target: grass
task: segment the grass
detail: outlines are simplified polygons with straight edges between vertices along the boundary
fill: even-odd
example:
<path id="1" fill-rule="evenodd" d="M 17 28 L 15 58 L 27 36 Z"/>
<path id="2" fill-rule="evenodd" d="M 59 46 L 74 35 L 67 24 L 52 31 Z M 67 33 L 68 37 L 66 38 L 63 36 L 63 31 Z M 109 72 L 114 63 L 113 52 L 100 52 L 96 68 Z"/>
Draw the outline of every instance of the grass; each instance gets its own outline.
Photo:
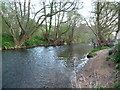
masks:
<path id="1" fill-rule="evenodd" d="M 41 44 L 48 45 L 49 43 L 45 41 L 39 36 L 34 36 L 32 37 L 27 41 L 24 43 L 24 46 L 36 46 Z M 0 38 L 1 39 L 2 39 L 2 47 L 9 47 L 7 48 L 11 47 L 15 47 L 15 45 L 13 37 L 9 34 L 3 34 L 2 37 L 3 38 Z"/>
<path id="2" fill-rule="evenodd" d="M 97 86 L 96 85 L 95 90 L 104 90 L 105 87 L 101 86 Z"/>
<path id="3" fill-rule="evenodd" d="M 15 46 L 13 38 L 10 34 L 3 34 L 2 37 L 2 47 L 14 47 Z"/>
<path id="4" fill-rule="evenodd" d="M 89 53 L 88 55 L 95 56 L 93 55 L 97 55 L 97 53 L 96 52 L 101 50 L 110 48 L 111 47 L 107 47 L 103 46 L 105 47 L 100 47 L 96 49 L 94 49 L 90 52 Z"/>
<path id="5" fill-rule="evenodd" d="M 29 40 L 25 42 L 25 46 L 32 46 L 36 45 L 45 44 L 45 45 L 49 44 L 49 43 L 45 41 L 41 38 L 39 36 L 35 36 L 33 37 Z"/>
<path id="6" fill-rule="evenodd" d="M 111 48 L 109 47 L 100 47 L 96 49 L 94 49 L 90 52 L 93 53 L 101 50 Z"/>
<path id="7" fill-rule="evenodd" d="M 94 52 L 90 52 L 89 55 L 94 56 L 98 54 Z"/>

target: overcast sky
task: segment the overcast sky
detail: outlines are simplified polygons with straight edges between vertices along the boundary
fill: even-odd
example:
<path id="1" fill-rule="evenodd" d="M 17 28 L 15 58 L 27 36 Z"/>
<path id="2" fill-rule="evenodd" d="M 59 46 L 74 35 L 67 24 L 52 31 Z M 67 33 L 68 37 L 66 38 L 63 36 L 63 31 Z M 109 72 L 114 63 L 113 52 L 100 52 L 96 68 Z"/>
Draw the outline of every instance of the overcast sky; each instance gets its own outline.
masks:
<path id="1" fill-rule="evenodd" d="M 83 8 L 80 10 L 79 11 L 80 14 L 86 18 L 89 18 L 90 14 L 90 12 L 92 9 L 93 8 L 92 3 L 93 2 L 98 1 L 96 0 L 81 0 L 79 1 L 83 2 Z M 51 0 L 31 0 L 32 4 L 35 4 L 36 5 L 35 8 L 36 11 L 39 10 L 39 2 L 42 1 L 47 1 L 45 2 L 53 1 Z M 115 1 L 119 2 L 120 0 L 100 0 L 104 2 L 105 1 L 109 1 L 114 2 Z M 55 1 L 75 1 L 73 0 L 54 0 Z M 15 1 L 13 0 L 0 0 L 1 1 Z M 20 1 L 24 1 L 25 0 L 20 0 Z M 17 1 L 19 0 L 14 0 Z M 29 0 L 26 0 L 27 1 Z"/>
<path id="2" fill-rule="evenodd" d="M 83 2 L 83 8 L 80 10 L 79 11 L 80 14 L 87 18 L 88 17 L 90 16 L 90 11 L 91 11 L 93 7 L 92 6 L 92 2 L 96 1 L 98 0 L 81 0 L 79 1 Z M 30 0 L 33 2 L 31 3 L 38 4 L 39 0 Z M 72 0 L 54 0 L 57 1 L 74 1 Z M 115 1 L 120 1 L 120 0 L 107 0 L 108 1 L 114 2 Z M 48 1 L 50 0 L 46 0 L 46 2 Z M 105 1 L 105 0 L 101 0 L 101 1 Z M 36 8 L 37 8 L 37 7 L 36 6 Z"/>

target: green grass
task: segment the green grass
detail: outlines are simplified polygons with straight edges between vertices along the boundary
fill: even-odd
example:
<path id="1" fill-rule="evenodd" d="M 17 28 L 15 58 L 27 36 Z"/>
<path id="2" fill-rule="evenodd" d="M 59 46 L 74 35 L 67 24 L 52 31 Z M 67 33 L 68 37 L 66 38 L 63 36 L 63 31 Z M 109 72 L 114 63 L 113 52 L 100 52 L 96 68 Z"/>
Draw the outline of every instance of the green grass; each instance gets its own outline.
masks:
<path id="1" fill-rule="evenodd" d="M 33 37 L 29 40 L 25 42 L 25 46 L 31 46 L 43 44 L 45 45 L 49 44 L 49 43 L 43 40 L 41 40 L 43 39 L 38 36 L 35 36 Z"/>
<path id="2" fill-rule="evenodd" d="M 39 36 L 34 36 L 32 37 L 27 41 L 23 44 L 26 46 L 36 46 L 41 44 L 48 45 L 49 43 L 45 41 Z M 1 40 L 2 38 L 2 47 L 14 47 L 15 45 L 13 37 L 9 34 L 3 34 L 1 39 L 0 37 Z"/>
<path id="3" fill-rule="evenodd" d="M 13 38 L 10 34 L 3 34 L 2 37 L 2 47 L 14 47 L 15 46 Z"/>
<path id="4" fill-rule="evenodd" d="M 95 52 L 105 49 L 111 48 L 109 47 L 100 47 L 96 49 L 94 49 L 91 51 L 92 53 Z"/>
<path id="5" fill-rule="evenodd" d="M 98 54 L 94 52 L 91 52 L 87 55 L 92 56 L 94 56 Z"/>
<path id="6" fill-rule="evenodd" d="M 104 90 L 104 87 L 102 86 L 97 86 L 96 85 L 95 90 Z"/>
<path id="7" fill-rule="evenodd" d="M 92 56 L 97 55 L 96 52 L 101 50 L 111 48 L 109 47 L 100 47 L 96 49 L 94 49 L 90 52 L 89 53 L 88 55 L 94 55 Z"/>

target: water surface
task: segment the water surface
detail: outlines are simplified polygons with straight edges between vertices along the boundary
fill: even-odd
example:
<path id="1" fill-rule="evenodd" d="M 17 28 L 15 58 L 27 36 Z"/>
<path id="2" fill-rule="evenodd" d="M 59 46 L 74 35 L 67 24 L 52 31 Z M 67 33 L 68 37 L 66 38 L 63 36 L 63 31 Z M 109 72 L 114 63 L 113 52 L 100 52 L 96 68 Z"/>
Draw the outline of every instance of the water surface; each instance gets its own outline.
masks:
<path id="1" fill-rule="evenodd" d="M 3 84 L 2 87 L 5 88 L 69 88 L 73 87 L 73 79 L 76 71 L 82 67 L 84 63 L 87 59 L 85 57 L 88 52 L 92 49 L 90 45 L 84 44 L 78 44 L 74 45 L 70 45 L 58 46 L 52 47 L 54 46 L 46 47 L 38 47 L 29 49 L 17 50 L 13 50 L 3 51 L 2 56 L 2 76 L 3 74 L 2 83 Z"/>

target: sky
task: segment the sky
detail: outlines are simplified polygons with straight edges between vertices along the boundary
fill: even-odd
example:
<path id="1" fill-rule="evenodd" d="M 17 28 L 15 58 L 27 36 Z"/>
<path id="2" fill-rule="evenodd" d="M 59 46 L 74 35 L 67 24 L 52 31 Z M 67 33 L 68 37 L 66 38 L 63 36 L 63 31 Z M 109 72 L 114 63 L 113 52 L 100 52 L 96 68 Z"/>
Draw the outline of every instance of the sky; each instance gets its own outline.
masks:
<path id="1" fill-rule="evenodd" d="M 92 2 L 96 1 L 98 0 L 81 0 L 79 1 L 83 2 L 83 7 L 80 11 L 79 9 L 79 13 L 83 16 L 86 17 L 86 18 L 90 16 L 90 10 L 91 12 L 93 7 L 92 6 Z M 40 0 L 31 0 L 32 4 L 35 4 L 36 6 L 36 11 L 38 8 L 37 9 L 38 6 L 39 1 L 42 1 Z M 75 1 L 73 0 L 54 0 L 59 2 L 60 1 Z M 115 1 L 120 1 L 120 0 L 107 0 L 108 1 L 114 2 Z M 13 0 L 0 0 L 1 1 L 15 1 Z M 47 2 L 52 1 L 50 0 L 43 0 Z M 106 1 L 106 0 L 99 0 L 103 2 Z M 19 1 L 23 1 L 25 0 L 21 0 Z M 19 0 L 14 0 L 17 1 Z M 29 0 L 27 0 L 27 1 L 28 1 Z"/>
<path id="2" fill-rule="evenodd" d="M 85 17 L 86 19 L 89 18 L 91 13 L 89 12 L 91 12 L 93 7 L 92 3 L 98 0 L 77 0 L 83 2 L 83 8 L 78 11 L 78 13 Z M 35 4 L 35 11 L 38 11 L 39 9 L 39 2 L 42 0 L 31 0 L 31 3 L 34 4 Z M 70 2 L 68 1 L 75 1 L 73 0 L 53 0 L 58 2 L 62 1 L 62 2 L 66 1 Z M 112 2 L 117 1 L 118 2 L 119 1 L 120 3 L 120 0 L 108 0 L 106 1 L 111 1 Z M 1 1 L 14 1 L 14 0 L 0 0 Z M 45 1 L 48 2 L 52 0 L 43 0 L 41 1 Z M 101 0 L 100 1 L 104 2 L 107 0 Z M 15 1 L 18 1 L 20 0 L 16 0 Z M 23 0 L 21 0 L 20 1 L 25 1 Z M 26 0 L 27 1 L 29 0 Z"/>
<path id="3" fill-rule="evenodd" d="M 98 0 L 81 0 L 79 1 L 83 2 L 83 8 L 80 10 L 79 11 L 80 14 L 86 18 L 88 18 L 90 15 L 91 10 L 92 12 L 93 5 L 92 7 L 92 2 L 96 1 Z M 40 0 L 30 0 L 35 4 L 37 4 L 39 1 Z M 72 0 L 54 0 L 57 1 L 74 1 Z M 115 1 L 120 1 L 120 0 L 106 0 L 108 1 L 114 2 Z M 103 3 L 105 0 L 101 0 Z M 46 2 L 48 1 L 50 0 L 46 0 Z"/>

